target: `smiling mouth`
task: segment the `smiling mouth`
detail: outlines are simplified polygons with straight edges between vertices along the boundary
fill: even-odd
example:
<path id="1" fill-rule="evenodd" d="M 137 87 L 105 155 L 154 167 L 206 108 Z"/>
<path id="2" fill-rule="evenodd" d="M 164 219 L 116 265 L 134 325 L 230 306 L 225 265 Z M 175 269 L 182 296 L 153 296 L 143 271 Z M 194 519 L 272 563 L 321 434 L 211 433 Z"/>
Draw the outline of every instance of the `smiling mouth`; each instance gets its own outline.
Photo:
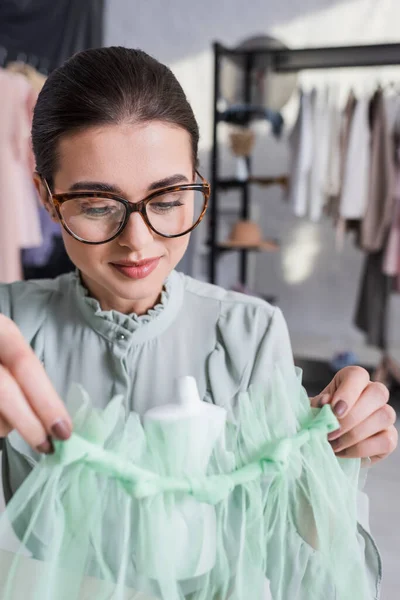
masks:
<path id="1" fill-rule="evenodd" d="M 110 263 L 114 269 L 127 278 L 132 279 L 142 279 L 146 277 L 152 273 L 157 267 L 161 258 L 162 257 L 154 257 L 156 258 L 145 259 L 136 262 L 132 261 L 121 261 L 113 263 Z"/>
<path id="2" fill-rule="evenodd" d="M 154 262 L 160 260 L 160 257 L 152 257 L 154 258 L 143 259 L 139 261 L 131 261 L 123 260 L 116 262 L 112 262 L 111 264 L 115 266 L 128 267 L 141 267 Z"/>

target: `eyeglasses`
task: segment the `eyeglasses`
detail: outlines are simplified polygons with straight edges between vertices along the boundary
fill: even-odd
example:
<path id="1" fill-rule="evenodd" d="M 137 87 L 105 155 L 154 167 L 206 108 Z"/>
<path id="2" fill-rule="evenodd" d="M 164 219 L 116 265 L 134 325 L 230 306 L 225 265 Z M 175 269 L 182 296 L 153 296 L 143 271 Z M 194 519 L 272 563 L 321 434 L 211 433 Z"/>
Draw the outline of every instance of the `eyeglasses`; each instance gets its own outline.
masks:
<path id="1" fill-rule="evenodd" d="M 111 241 L 121 234 L 127 224 L 131 214 L 135 212 L 139 213 L 148 227 L 156 234 L 166 238 L 176 238 L 187 234 L 197 227 L 205 215 L 210 195 L 210 187 L 208 182 L 198 173 L 201 183 L 186 184 L 168 187 L 157 190 L 138 202 L 133 203 L 113 193 L 92 191 L 81 191 L 61 193 L 52 193 L 46 179 L 42 178 L 62 225 L 67 232 L 78 241 L 88 244 L 103 244 Z"/>

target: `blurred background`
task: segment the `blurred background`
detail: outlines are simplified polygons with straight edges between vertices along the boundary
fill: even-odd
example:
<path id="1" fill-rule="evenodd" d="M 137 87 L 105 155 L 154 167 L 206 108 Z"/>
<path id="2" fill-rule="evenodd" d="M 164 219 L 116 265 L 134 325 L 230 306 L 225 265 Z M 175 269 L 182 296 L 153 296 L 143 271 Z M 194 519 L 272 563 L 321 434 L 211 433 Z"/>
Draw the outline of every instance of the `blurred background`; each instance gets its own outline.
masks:
<path id="1" fill-rule="evenodd" d="M 214 184 L 209 216 L 193 235 L 188 252 L 179 268 L 192 276 L 260 296 L 280 306 L 288 322 L 297 364 L 303 368 L 309 394 L 320 391 L 336 370 L 351 363 L 367 367 L 374 377 L 390 386 L 394 406 L 400 386 L 400 146 L 400 3 L 396 0 L 256 0 L 148 1 L 116 0 L 0 0 L 0 68 L 21 71 L 37 93 L 47 74 L 74 53 L 89 47 L 116 45 L 141 48 L 169 66 L 182 84 L 201 127 L 200 172 Z M 398 599 L 396 569 L 400 557 L 397 500 L 400 493 L 398 452 L 370 472 L 367 485 L 371 500 L 371 522 L 384 558 L 384 600 Z M 46 214 L 36 208 L 37 235 L 25 232 L 25 242 L 15 242 L 16 260 L 11 264 L 1 252 L 6 220 L 0 219 L 0 281 L 22 278 L 53 277 L 72 268 L 62 246 L 59 231 L 47 221 Z M 0 145 L 5 143 L 4 131 L 0 128 Z M 312 49 L 307 53 L 295 53 L 304 48 Z"/>

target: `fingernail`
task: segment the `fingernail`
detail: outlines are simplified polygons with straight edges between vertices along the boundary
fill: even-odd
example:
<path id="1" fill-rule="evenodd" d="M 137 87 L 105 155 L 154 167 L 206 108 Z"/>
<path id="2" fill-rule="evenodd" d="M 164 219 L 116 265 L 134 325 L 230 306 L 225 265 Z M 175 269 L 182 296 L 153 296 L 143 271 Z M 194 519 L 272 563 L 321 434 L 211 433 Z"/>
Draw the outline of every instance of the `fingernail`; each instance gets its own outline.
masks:
<path id="1" fill-rule="evenodd" d="M 331 441 L 338 437 L 340 434 L 340 428 L 338 428 L 338 429 L 328 434 L 327 439 L 328 437 L 328 441 Z"/>
<path id="2" fill-rule="evenodd" d="M 340 444 L 340 438 L 337 439 L 332 441 L 331 440 L 330 444 L 333 450 L 335 451 L 339 448 Z"/>
<path id="3" fill-rule="evenodd" d="M 323 394 L 319 397 L 317 406 L 320 408 L 329 403 L 330 399 L 330 394 L 326 394 L 328 393 L 324 394 Z"/>
<path id="4" fill-rule="evenodd" d="M 70 427 L 66 421 L 61 419 L 57 421 L 56 421 L 51 428 L 51 431 L 53 435 L 56 439 L 64 441 L 68 439 L 71 435 L 72 432 Z"/>
<path id="5" fill-rule="evenodd" d="M 342 400 L 339 400 L 335 405 L 333 409 L 334 414 L 338 417 L 340 417 L 344 415 L 348 408 L 346 403 Z"/>
<path id="6" fill-rule="evenodd" d="M 37 446 L 36 449 L 39 453 L 46 454 L 50 454 L 54 452 L 54 448 L 52 442 L 48 439 L 46 439 L 46 440 Z"/>

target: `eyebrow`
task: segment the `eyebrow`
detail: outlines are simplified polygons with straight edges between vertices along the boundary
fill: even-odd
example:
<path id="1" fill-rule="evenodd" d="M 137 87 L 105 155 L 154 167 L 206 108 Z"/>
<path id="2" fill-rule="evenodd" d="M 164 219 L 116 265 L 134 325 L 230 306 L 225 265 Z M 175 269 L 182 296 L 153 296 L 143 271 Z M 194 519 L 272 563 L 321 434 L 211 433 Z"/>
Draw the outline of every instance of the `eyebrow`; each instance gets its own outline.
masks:
<path id="1" fill-rule="evenodd" d="M 90 191 L 112 193 L 123 196 L 124 192 L 117 185 L 103 182 L 85 181 L 81 181 L 73 184 L 69 187 L 69 191 Z M 185 175 L 181 174 L 176 174 L 154 182 L 148 186 L 148 191 L 150 192 L 154 190 L 185 183 L 189 183 L 189 181 Z"/>
<path id="2" fill-rule="evenodd" d="M 122 190 L 116 185 L 99 182 L 84 181 L 80 181 L 73 184 L 69 187 L 69 191 L 90 191 L 112 193 L 123 195 Z"/>
<path id="3" fill-rule="evenodd" d="M 148 191 L 150 191 L 162 188 L 176 185 L 184 183 L 189 183 L 189 181 L 185 175 L 181 174 L 177 174 L 154 182 L 148 187 Z"/>

